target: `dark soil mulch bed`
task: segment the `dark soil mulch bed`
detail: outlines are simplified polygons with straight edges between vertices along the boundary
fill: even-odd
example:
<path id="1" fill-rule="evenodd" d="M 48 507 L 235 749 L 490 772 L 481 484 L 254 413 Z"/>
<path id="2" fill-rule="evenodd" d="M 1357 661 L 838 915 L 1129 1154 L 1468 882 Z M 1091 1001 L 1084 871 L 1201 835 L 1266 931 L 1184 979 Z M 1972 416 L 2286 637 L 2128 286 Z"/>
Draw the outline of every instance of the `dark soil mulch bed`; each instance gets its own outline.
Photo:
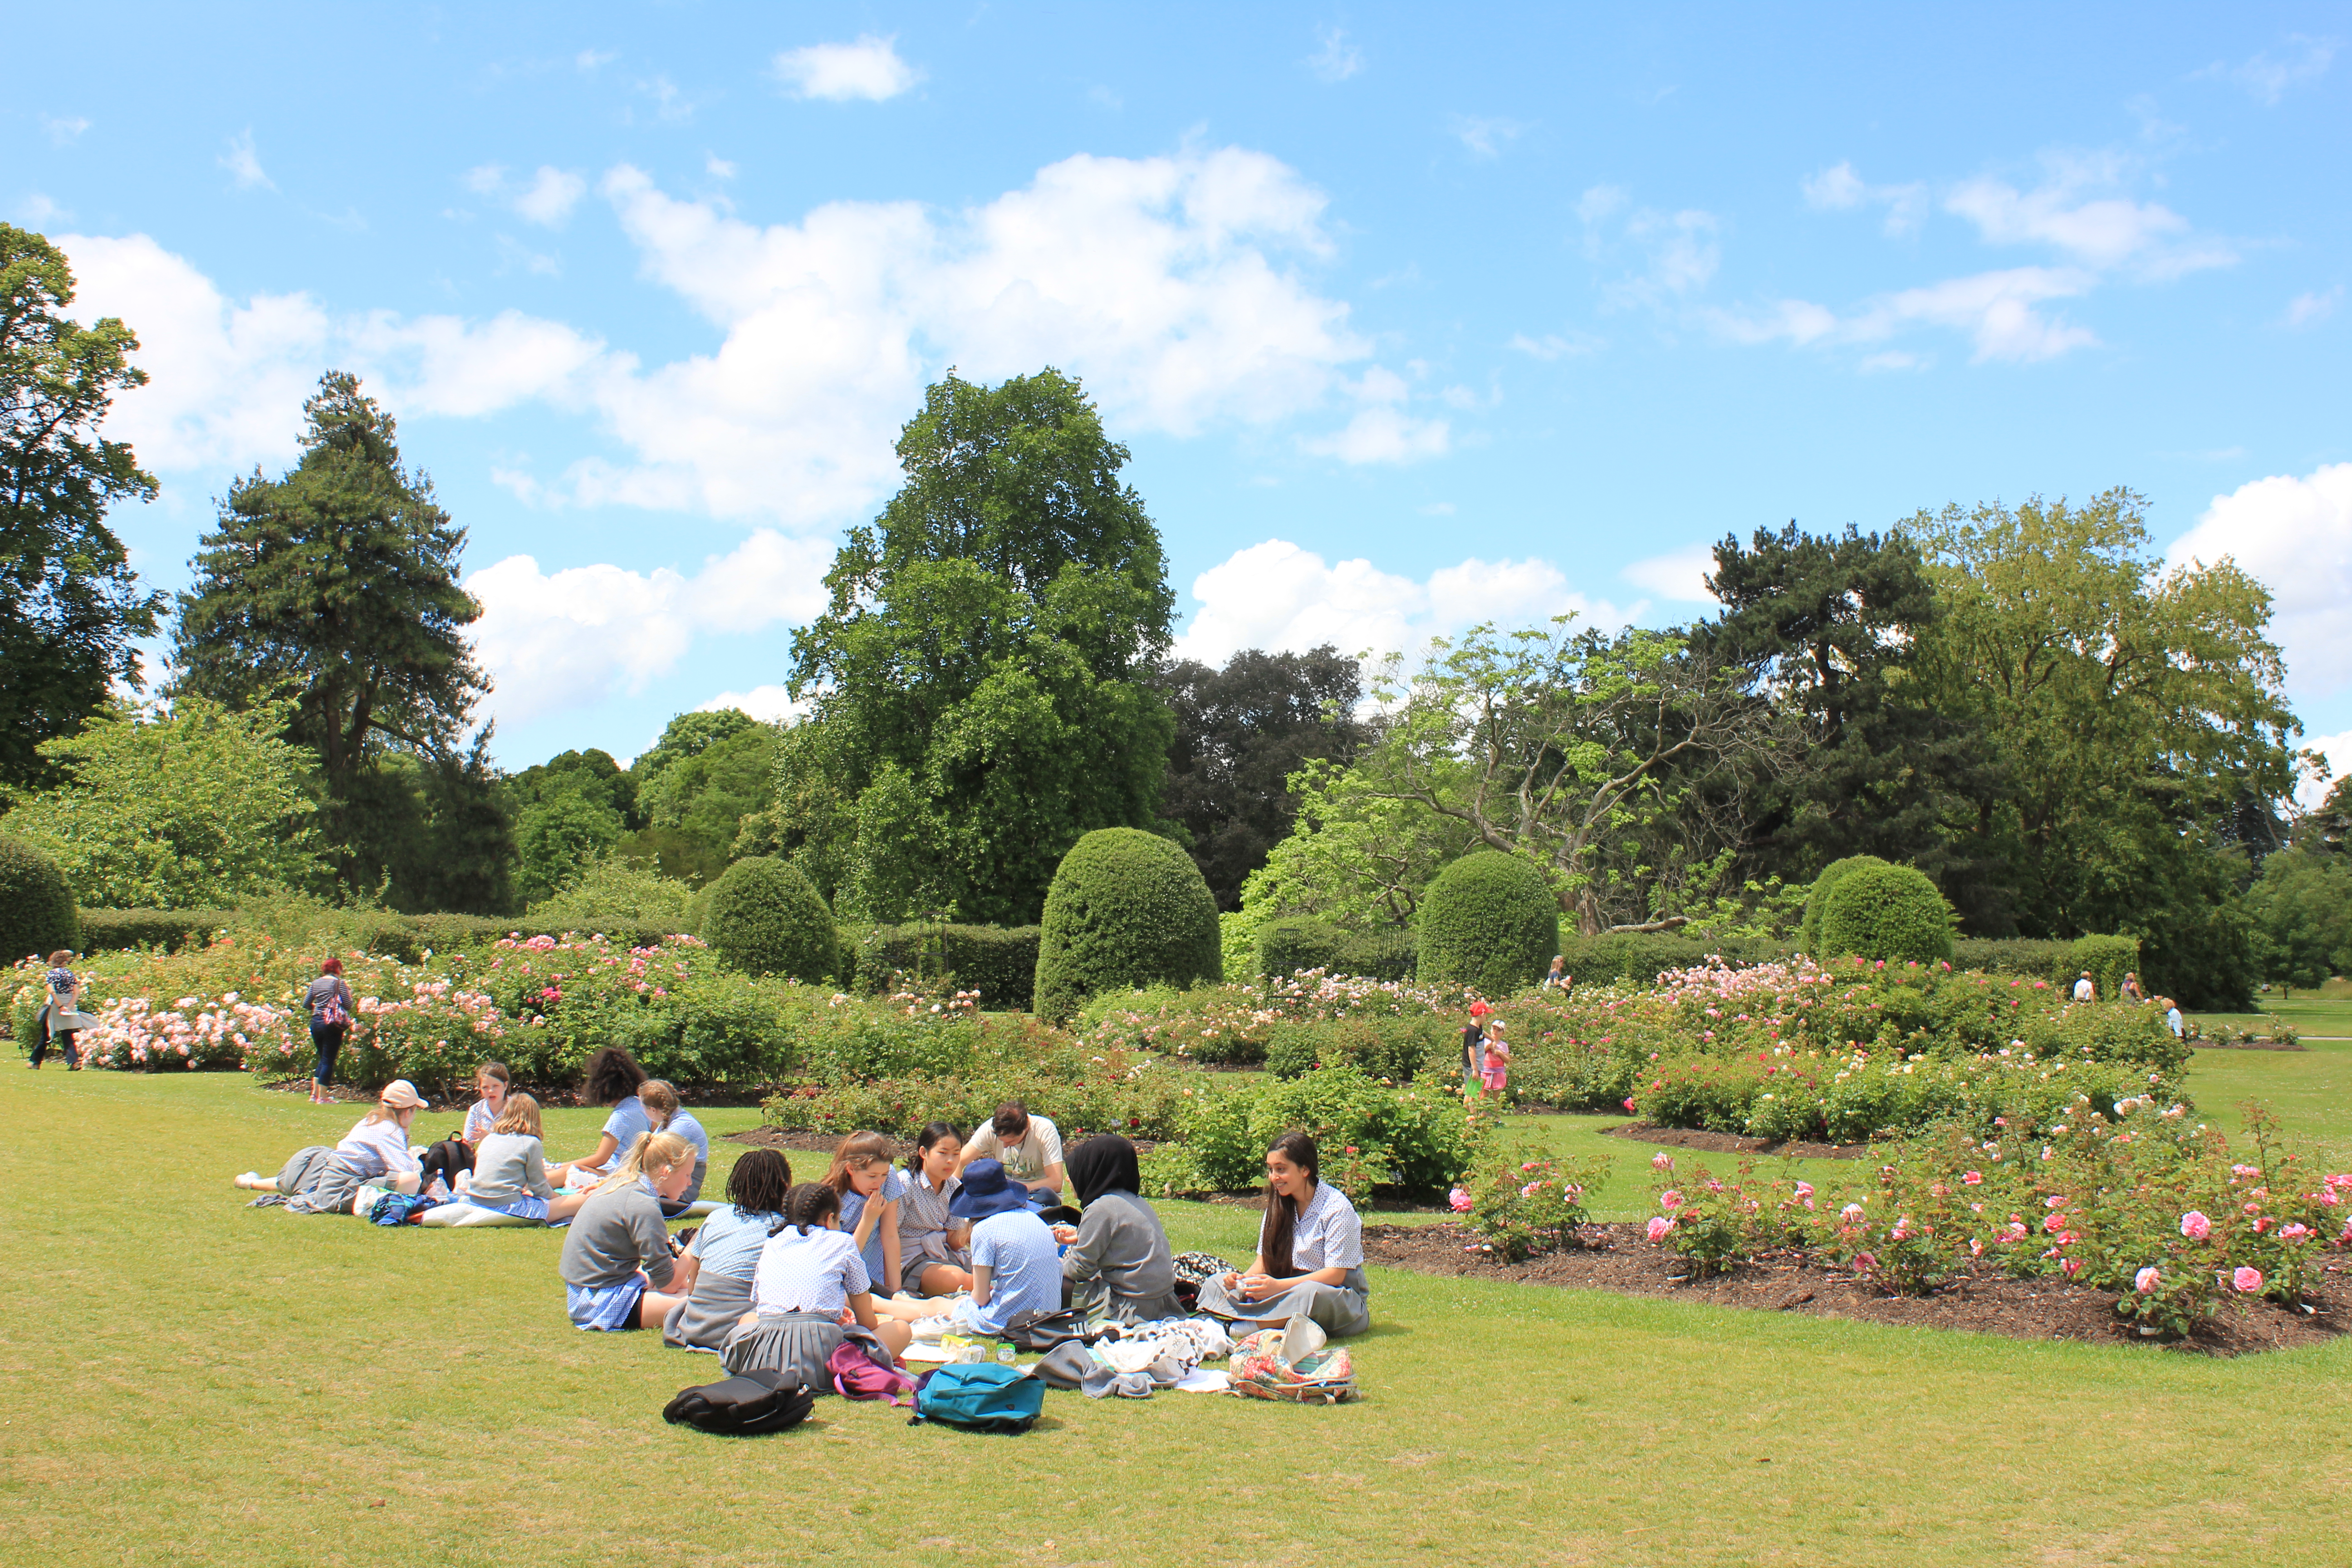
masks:
<path id="1" fill-rule="evenodd" d="M 1778 1141 L 1704 1131 L 1661 1128 L 1650 1123 L 1637 1122 L 1605 1130 L 1608 1135 L 1646 1143 L 1726 1153 L 1750 1153 L 1797 1158 L 1853 1159 L 1866 1156 L 1871 1152 L 1869 1144 L 1833 1144 L 1799 1141 Z"/>
<path id="2" fill-rule="evenodd" d="M 1963 1279 L 1926 1298 L 1880 1296 L 1840 1271 L 1817 1265 L 1794 1253 L 1772 1253 L 1711 1279 L 1693 1278 L 1690 1263 L 1643 1239 L 1641 1227 L 1628 1223 L 1581 1226 L 1578 1249 L 1539 1255 L 1515 1265 L 1470 1249 L 1475 1240 L 1461 1224 L 1412 1225 L 1367 1225 L 1362 1233 L 1367 1262 L 1423 1273 L 1693 1300 L 1737 1308 L 1996 1334 L 2019 1339 L 2152 1343 L 2198 1353 L 2228 1356 L 2328 1343 L 2352 1318 L 2352 1284 L 2332 1265 L 2303 1312 L 2263 1300 L 2242 1310 L 2228 1309 L 2189 1339 L 2174 1342 L 2145 1337 L 2114 1313 L 2115 1293 L 2084 1287 L 1994 1277 Z"/>

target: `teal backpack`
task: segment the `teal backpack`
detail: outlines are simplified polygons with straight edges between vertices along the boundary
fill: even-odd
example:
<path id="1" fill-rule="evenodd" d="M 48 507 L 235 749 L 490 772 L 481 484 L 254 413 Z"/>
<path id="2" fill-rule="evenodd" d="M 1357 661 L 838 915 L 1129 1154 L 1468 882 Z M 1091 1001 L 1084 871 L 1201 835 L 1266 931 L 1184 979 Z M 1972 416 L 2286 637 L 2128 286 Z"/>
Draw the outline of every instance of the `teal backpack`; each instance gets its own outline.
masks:
<path id="1" fill-rule="evenodd" d="M 1045 1385 L 1029 1373 L 996 1363 L 947 1364 L 926 1374 L 918 1384 L 917 1413 L 909 1424 L 934 1421 L 971 1430 L 1013 1433 L 1026 1432 L 1042 1413 Z"/>

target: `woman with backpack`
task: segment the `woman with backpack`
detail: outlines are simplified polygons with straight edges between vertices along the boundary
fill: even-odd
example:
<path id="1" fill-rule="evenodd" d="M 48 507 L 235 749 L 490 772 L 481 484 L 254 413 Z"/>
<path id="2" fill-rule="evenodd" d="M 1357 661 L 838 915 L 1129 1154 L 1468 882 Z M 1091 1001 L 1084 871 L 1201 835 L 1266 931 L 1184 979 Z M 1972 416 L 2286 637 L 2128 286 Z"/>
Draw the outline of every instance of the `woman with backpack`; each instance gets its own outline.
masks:
<path id="1" fill-rule="evenodd" d="M 331 956 L 322 960 L 320 975 L 310 983 L 303 998 L 310 1016 L 310 1031 L 316 1057 L 310 1095 L 312 1104 L 331 1103 L 330 1092 L 336 1061 L 356 1007 L 339 959 Z"/>
<path id="2" fill-rule="evenodd" d="M 675 1199 L 691 1179 L 694 1167 L 693 1148 L 686 1140 L 661 1131 L 641 1134 L 627 1154 L 577 1210 L 566 1236 L 560 1264 L 570 1319 L 580 1330 L 611 1331 L 660 1328 L 683 1298 L 666 1292 L 677 1273 L 661 1203 Z"/>
<path id="3" fill-rule="evenodd" d="M 1134 1145 L 1123 1136 L 1104 1133 L 1082 1142 L 1069 1153 L 1068 1176 L 1083 1212 L 1078 1225 L 1052 1226 L 1055 1239 L 1067 1247 L 1060 1260 L 1071 1306 L 1093 1315 L 1097 1309 L 1116 1322 L 1132 1324 L 1186 1315 L 1174 1292 L 1173 1253 L 1157 1214 L 1139 1194 L 1139 1163 Z"/>
<path id="4" fill-rule="evenodd" d="M 793 1176 L 787 1157 L 778 1150 L 755 1148 L 745 1152 L 730 1172 L 727 1185 L 729 1204 L 712 1212 L 697 1229 L 672 1283 L 672 1293 L 684 1298 L 664 1321 L 664 1341 L 671 1346 L 718 1353 L 750 1305 L 752 1277 L 770 1233 L 782 1223 Z"/>
<path id="5" fill-rule="evenodd" d="M 753 1276 L 749 1307 L 722 1349 L 722 1363 L 731 1375 L 764 1367 L 822 1394 L 833 1387 L 829 1363 L 835 1350 L 852 1337 L 881 1346 L 895 1361 L 912 1341 L 911 1324 L 877 1319 L 869 1278 L 856 1243 L 838 1228 L 841 1196 L 830 1184 L 819 1182 L 793 1185 L 787 1197 L 785 1216 L 762 1245 Z"/>
<path id="6" fill-rule="evenodd" d="M 82 1070 L 76 1041 L 79 1029 L 96 1022 L 79 1012 L 85 984 L 70 967 L 74 954 L 64 949 L 51 953 L 44 981 L 47 997 L 39 1016 L 39 1032 L 31 1052 L 30 1067 L 37 1071 L 52 1045 L 59 1049 L 71 1071 Z"/>
<path id="7" fill-rule="evenodd" d="M 1268 1182 L 1257 1251 L 1247 1270 L 1215 1277 L 1202 1284 L 1196 1311 L 1229 1321 L 1276 1325 L 1294 1315 L 1306 1315 L 1334 1335 L 1358 1334 L 1369 1330 L 1368 1280 L 1364 1273 L 1360 1219 L 1343 1192 L 1319 1180 L 1319 1154 L 1312 1136 L 1295 1129 L 1276 1139 L 1265 1155 Z"/>

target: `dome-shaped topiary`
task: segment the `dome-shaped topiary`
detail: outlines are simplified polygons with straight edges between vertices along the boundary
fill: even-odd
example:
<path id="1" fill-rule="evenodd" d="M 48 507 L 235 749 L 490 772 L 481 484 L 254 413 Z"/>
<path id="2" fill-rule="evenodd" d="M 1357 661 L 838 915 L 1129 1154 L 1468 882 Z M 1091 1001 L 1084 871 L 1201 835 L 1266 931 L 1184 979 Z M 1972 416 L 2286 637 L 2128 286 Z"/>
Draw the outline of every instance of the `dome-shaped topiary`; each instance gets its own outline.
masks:
<path id="1" fill-rule="evenodd" d="M 1039 1016 L 1059 1021 L 1069 1018 L 1087 997 L 1105 991 L 1154 984 L 1182 987 L 1223 979 L 1222 942 L 1215 902 L 1197 865 L 1182 848 L 1168 839 L 1134 828 L 1109 828 L 1087 833 L 1066 854 L 1049 887 L 1044 909 L 1033 1005 Z"/>
<path id="2" fill-rule="evenodd" d="M 835 924 L 826 904 L 797 868 L 773 858 L 752 858 L 734 862 L 709 890 L 708 910 L 700 934 L 724 964 L 748 973 L 778 975 L 814 984 L 828 983 L 837 967 L 840 945 Z"/>
<path id="3" fill-rule="evenodd" d="M 1827 960 L 1853 955 L 1871 960 L 1930 962 L 1951 957 L 1951 908 L 1927 876 L 1912 868 L 1884 864 L 1856 868 L 1842 877 L 1832 889 L 1821 920 L 1818 955 Z"/>
<path id="4" fill-rule="evenodd" d="M 46 959 L 52 952 L 77 947 L 79 923 L 77 904 L 69 886 L 56 862 L 31 844 L 17 837 L 0 837 L 0 966 L 34 955 Z"/>
<path id="5" fill-rule="evenodd" d="M 1847 873 L 1866 867 L 1881 867 L 1892 864 L 1878 857 L 1865 854 L 1849 857 L 1832 862 L 1822 870 L 1814 881 L 1805 907 L 1801 927 L 1800 945 L 1801 952 L 1818 958 L 1823 952 L 1819 944 L 1822 921 L 1831 891 Z"/>
<path id="6" fill-rule="evenodd" d="M 1498 996 L 1536 984 L 1559 951 L 1559 903 L 1540 870 L 1528 860 L 1498 851 L 1482 850 L 1451 863 L 1433 882 L 1419 911 L 1418 983 L 1424 985 L 1465 984 Z"/>

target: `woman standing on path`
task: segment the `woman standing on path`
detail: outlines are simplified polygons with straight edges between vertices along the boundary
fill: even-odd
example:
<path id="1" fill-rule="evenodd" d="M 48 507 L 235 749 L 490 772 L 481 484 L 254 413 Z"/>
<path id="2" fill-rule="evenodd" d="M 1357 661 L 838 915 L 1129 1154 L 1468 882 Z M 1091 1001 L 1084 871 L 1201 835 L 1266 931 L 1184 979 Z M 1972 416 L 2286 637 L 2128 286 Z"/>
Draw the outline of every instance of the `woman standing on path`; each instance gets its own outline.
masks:
<path id="1" fill-rule="evenodd" d="M 321 962 L 320 975 L 310 984 L 303 999 L 310 1015 L 310 1030 L 316 1056 L 311 1089 L 311 1103 L 331 1104 L 330 1089 L 338 1055 L 345 1038 L 355 1006 L 339 959 L 330 956 Z"/>
<path id="2" fill-rule="evenodd" d="M 1347 1197 L 1336 1186 L 1319 1181 L 1319 1157 L 1313 1137 L 1295 1129 L 1276 1138 L 1265 1155 L 1268 1184 L 1257 1253 L 1246 1271 L 1216 1277 L 1202 1284 L 1196 1310 L 1210 1317 L 1277 1326 L 1294 1315 L 1307 1315 L 1333 1335 L 1358 1334 L 1369 1330 L 1368 1280 L 1362 1269 L 1361 1222 Z"/>
<path id="3" fill-rule="evenodd" d="M 32 1047 L 30 1067 L 37 1071 L 52 1044 L 61 1050 L 70 1070 L 81 1070 L 77 1046 L 80 1002 L 85 985 L 70 968 L 74 954 L 62 949 L 50 954 L 45 982 L 47 998 L 40 1016 L 40 1035 Z"/>

